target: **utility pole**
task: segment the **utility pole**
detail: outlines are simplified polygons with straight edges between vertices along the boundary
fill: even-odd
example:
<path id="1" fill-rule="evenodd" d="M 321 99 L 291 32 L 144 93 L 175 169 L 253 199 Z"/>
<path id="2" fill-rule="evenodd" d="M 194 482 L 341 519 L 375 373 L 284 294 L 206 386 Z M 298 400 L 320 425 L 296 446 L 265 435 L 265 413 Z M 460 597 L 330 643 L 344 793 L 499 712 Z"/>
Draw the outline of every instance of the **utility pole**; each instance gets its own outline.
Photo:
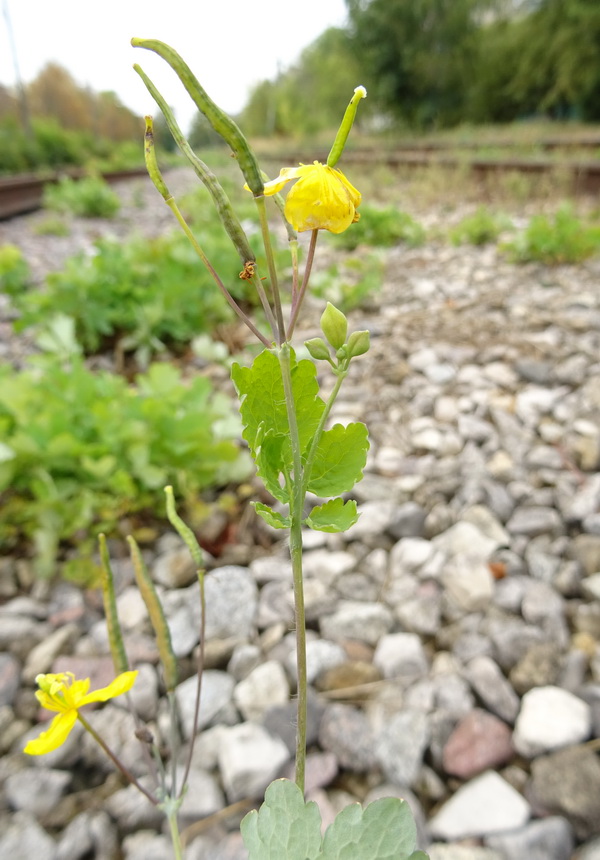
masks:
<path id="1" fill-rule="evenodd" d="M 22 125 L 26 135 L 31 138 L 33 135 L 27 98 L 26 91 L 21 78 L 15 41 L 11 21 L 8 4 L 8 0 L 3 0 L 3 12 L 6 23 L 8 38 L 11 50 L 15 75 L 17 94 Z"/>

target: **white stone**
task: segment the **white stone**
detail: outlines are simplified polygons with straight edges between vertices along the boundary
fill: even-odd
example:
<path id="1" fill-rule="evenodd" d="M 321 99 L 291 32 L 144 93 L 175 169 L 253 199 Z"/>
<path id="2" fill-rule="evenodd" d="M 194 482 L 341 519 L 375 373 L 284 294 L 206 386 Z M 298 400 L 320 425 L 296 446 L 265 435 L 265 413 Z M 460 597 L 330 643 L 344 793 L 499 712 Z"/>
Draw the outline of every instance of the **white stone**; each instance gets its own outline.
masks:
<path id="1" fill-rule="evenodd" d="M 402 676 L 409 677 L 419 677 L 425 675 L 428 669 L 428 661 L 419 636 L 413 633 L 394 633 L 383 636 L 379 641 L 373 659 L 374 665 L 381 671 L 385 678 L 394 678 Z"/>
<path id="2" fill-rule="evenodd" d="M 246 720 L 260 721 L 267 709 L 272 706 L 285 704 L 289 701 L 290 690 L 288 681 L 283 668 L 277 660 L 269 660 L 259 665 L 254 669 L 241 681 L 236 686 L 233 693 L 234 702 Z"/>
<path id="3" fill-rule="evenodd" d="M 580 743 L 588 739 L 591 732 L 591 710 L 588 704 L 568 691 L 554 686 L 546 686 L 532 689 L 523 696 L 520 713 L 517 718 L 513 738 L 514 746 L 520 754 L 529 758 L 564 747 Z"/>
<path id="4" fill-rule="evenodd" d="M 448 800 L 429 822 L 429 829 L 434 838 L 441 838 L 449 841 L 488 835 L 522 827 L 529 820 L 530 808 L 525 798 L 500 776 L 492 771 L 488 771 L 464 785 Z"/>
<path id="5" fill-rule="evenodd" d="M 378 603 L 347 601 L 341 601 L 338 609 L 334 614 L 321 617 L 321 633 L 323 637 L 337 642 L 348 639 L 352 639 L 364 642 L 371 645 L 376 645 L 380 638 L 388 633 L 393 623 L 392 613 L 385 607 Z"/>
<path id="6" fill-rule="evenodd" d="M 444 532 L 432 539 L 432 543 L 436 549 L 440 550 L 450 557 L 462 554 L 477 555 L 481 558 L 486 559 L 500 546 L 498 539 L 485 534 L 475 524 L 465 521 L 459 521 Z"/>
<path id="7" fill-rule="evenodd" d="M 231 702 L 235 682 L 227 673 L 215 670 L 204 670 L 202 678 L 201 703 L 197 731 L 209 725 L 219 713 L 225 707 Z M 175 688 L 175 695 L 184 736 L 187 740 L 192 736 L 197 682 L 197 678 L 194 674 Z"/>
<path id="8" fill-rule="evenodd" d="M 230 728 L 222 732 L 219 738 L 218 760 L 222 780 L 229 802 L 234 802 L 246 797 L 260 797 L 269 783 L 276 778 L 289 758 L 289 753 L 285 744 L 281 739 L 271 736 L 262 726 L 248 722 Z"/>
<path id="9" fill-rule="evenodd" d="M 485 610 L 493 598 L 494 581 L 488 564 L 477 555 L 461 554 L 450 559 L 443 570 L 441 578 L 448 594 L 456 605 L 467 612 Z"/>

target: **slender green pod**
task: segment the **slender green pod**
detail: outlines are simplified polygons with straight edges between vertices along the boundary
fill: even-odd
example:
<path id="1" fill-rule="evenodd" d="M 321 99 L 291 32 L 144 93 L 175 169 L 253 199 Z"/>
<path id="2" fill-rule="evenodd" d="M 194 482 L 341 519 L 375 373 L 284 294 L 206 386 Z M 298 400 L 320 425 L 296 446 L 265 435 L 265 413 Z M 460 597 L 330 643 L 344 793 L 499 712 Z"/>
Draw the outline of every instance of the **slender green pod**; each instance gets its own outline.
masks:
<path id="1" fill-rule="evenodd" d="M 117 675 L 129 670 L 129 663 L 124 645 L 117 609 L 113 575 L 105 535 L 100 533 L 99 537 L 101 578 L 104 608 L 110 649 L 114 667 Z"/>
<path id="2" fill-rule="evenodd" d="M 196 565 L 199 570 L 203 569 L 203 552 L 193 532 L 179 516 L 176 510 L 173 489 L 171 485 L 165 488 L 167 516 L 171 524 L 176 530 L 188 548 L 193 559 Z"/>
<path id="3" fill-rule="evenodd" d="M 128 536 L 127 541 L 129 543 L 136 581 L 141 594 L 147 608 L 151 623 L 156 636 L 159 655 L 163 668 L 166 688 L 168 692 L 173 691 L 177 683 L 177 670 L 176 659 L 173 651 L 170 633 L 161 603 L 138 546 L 133 536 Z"/>
<path id="4" fill-rule="evenodd" d="M 213 128 L 227 143 L 234 153 L 248 185 L 254 196 L 262 196 L 264 187 L 261 172 L 256 159 L 245 137 L 235 122 L 223 111 L 215 103 L 207 94 L 184 61 L 174 49 L 159 40 L 134 38 L 130 41 L 133 47 L 140 47 L 155 52 L 165 60 L 174 70 L 198 108 L 208 120 Z"/>
<path id="5" fill-rule="evenodd" d="M 195 154 L 177 123 L 171 109 L 153 83 L 137 64 L 133 67 L 141 78 L 163 114 L 168 127 L 177 145 L 209 192 L 222 222 L 243 263 L 255 261 L 255 257 L 246 235 L 226 193 L 217 178 L 206 164 Z M 152 177 L 146 154 L 146 164 L 150 175 L 159 192 L 163 193 Z M 148 145 L 148 125 L 146 129 L 146 152 Z M 154 155 L 154 165 L 156 160 Z"/>
<path id="6" fill-rule="evenodd" d="M 359 86 L 354 89 L 354 94 L 347 107 L 335 139 L 326 162 L 329 167 L 334 167 L 341 155 L 345 146 L 350 131 L 354 122 L 359 102 L 362 98 L 366 98 L 367 94 L 366 90 L 363 86 Z"/>
<path id="7" fill-rule="evenodd" d="M 154 144 L 153 121 L 151 116 L 145 116 L 145 132 L 144 141 L 145 163 L 147 171 L 152 182 L 165 201 L 169 200 L 172 196 L 168 189 L 158 166 Z"/>

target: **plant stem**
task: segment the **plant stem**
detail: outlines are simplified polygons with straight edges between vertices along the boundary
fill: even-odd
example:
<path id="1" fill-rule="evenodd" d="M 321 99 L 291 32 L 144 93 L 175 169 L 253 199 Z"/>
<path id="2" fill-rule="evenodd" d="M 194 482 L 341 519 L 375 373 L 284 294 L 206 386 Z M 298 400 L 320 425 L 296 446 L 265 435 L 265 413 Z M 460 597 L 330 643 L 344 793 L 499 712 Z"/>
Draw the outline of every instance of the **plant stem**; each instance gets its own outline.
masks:
<path id="1" fill-rule="evenodd" d="M 174 809 L 167 812 L 167 817 L 169 824 L 170 834 L 173 847 L 174 855 L 175 860 L 183 860 L 183 853 L 177 818 L 177 813 Z"/>
<path id="2" fill-rule="evenodd" d="M 277 343 L 282 346 L 285 337 L 285 326 L 284 322 L 277 274 L 267 217 L 265 200 L 264 196 L 255 196 L 255 201 L 258 211 L 263 243 L 268 266 L 273 301 L 278 332 Z"/>
<path id="3" fill-rule="evenodd" d="M 300 790 L 304 793 L 305 775 L 307 722 L 307 676 L 306 653 L 306 629 L 303 584 L 302 555 L 302 536 L 301 527 L 305 493 L 303 485 L 303 471 L 298 426 L 292 385 L 290 351 L 290 345 L 286 341 L 278 352 L 285 395 L 293 462 L 293 492 L 290 498 L 290 551 L 293 574 L 297 660 L 297 715 L 295 780 Z"/>
<path id="4" fill-rule="evenodd" d="M 308 284 L 313 263 L 318 235 L 318 229 L 312 230 L 303 279 L 301 287 L 293 303 L 289 325 L 286 335 L 286 339 L 290 341 L 293 333 Z"/>
<path id="5" fill-rule="evenodd" d="M 157 799 L 141 785 L 134 775 L 129 771 L 112 751 L 101 737 L 78 710 L 77 717 L 84 727 L 101 747 L 117 768 L 129 782 L 135 786 L 154 806 L 158 805 Z"/>

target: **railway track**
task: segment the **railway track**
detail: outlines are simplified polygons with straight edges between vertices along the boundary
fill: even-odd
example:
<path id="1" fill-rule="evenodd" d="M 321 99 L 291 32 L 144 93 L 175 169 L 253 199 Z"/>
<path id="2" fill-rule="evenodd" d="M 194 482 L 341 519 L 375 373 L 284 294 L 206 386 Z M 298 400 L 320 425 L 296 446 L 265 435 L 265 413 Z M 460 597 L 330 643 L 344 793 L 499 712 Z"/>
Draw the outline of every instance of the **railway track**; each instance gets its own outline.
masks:
<path id="1" fill-rule="evenodd" d="M 403 142 L 392 150 L 380 149 L 347 149 L 344 154 L 344 162 L 365 165 L 386 165 L 396 169 L 434 167 L 451 170 L 461 169 L 483 182 L 490 176 L 506 173 L 519 173 L 542 177 L 562 176 L 568 178 L 571 193 L 575 195 L 594 195 L 600 193 L 600 159 L 544 158 L 507 157 L 501 158 L 486 158 L 469 155 L 470 145 L 460 147 L 460 152 L 448 154 L 443 143 L 413 145 Z M 22 215 L 40 208 L 44 186 L 64 176 L 80 178 L 86 174 L 84 170 L 72 170 L 54 174 L 38 175 L 31 174 L 0 178 L 0 220 Z M 559 139 L 544 141 L 537 145 L 551 149 L 562 147 L 568 152 L 568 148 L 600 145 L 598 137 L 567 142 Z M 306 161 L 306 153 L 288 151 L 284 153 L 264 153 L 264 159 L 279 164 Z M 110 183 L 147 174 L 144 166 L 127 170 L 102 173 L 103 177 Z M 326 161 L 327 152 L 315 153 L 317 160 Z"/>
<path id="2" fill-rule="evenodd" d="M 542 177 L 560 176 L 562 181 L 567 177 L 571 193 L 575 196 L 600 194 L 600 160 L 587 159 L 583 160 L 548 158 L 533 158 L 517 157 L 495 158 L 474 157 L 467 154 L 446 154 L 430 151 L 419 151 L 396 148 L 392 150 L 358 150 L 346 149 L 343 156 L 345 164 L 369 165 L 385 165 L 392 168 L 421 168 L 434 167 L 450 170 L 463 170 L 483 182 L 487 177 L 504 173 L 519 173 Z M 285 154 L 266 153 L 263 159 L 280 164 L 289 164 L 306 161 L 306 153 L 285 151 Z M 316 153 L 313 157 L 324 163 L 328 154 L 324 151 Z"/>
<path id="3" fill-rule="evenodd" d="M 79 169 L 62 171 L 58 173 L 36 174 L 23 174 L 7 177 L 0 177 L 0 220 L 6 219 L 31 212 L 41 207 L 44 187 L 49 183 L 57 182 L 61 178 L 66 176 L 77 179 L 86 175 L 86 171 Z M 102 175 L 105 180 L 110 183 L 147 174 L 146 167 L 140 167 L 119 171 L 103 172 Z"/>

